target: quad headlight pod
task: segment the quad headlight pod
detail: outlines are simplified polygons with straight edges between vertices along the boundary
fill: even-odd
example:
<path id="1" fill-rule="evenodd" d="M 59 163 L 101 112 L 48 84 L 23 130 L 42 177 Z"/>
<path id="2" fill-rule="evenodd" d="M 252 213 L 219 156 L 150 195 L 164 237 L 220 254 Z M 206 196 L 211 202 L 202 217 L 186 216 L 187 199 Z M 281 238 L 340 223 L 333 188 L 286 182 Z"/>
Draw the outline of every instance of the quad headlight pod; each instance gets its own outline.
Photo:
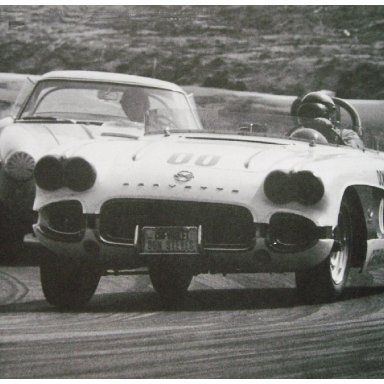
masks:
<path id="1" fill-rule="evenodd" d="M 61 159 L 57 157 L 48 155 L 40 159 L 36 165 L 34 172 L 35 180 L 37 185 L 44 190 L 53 191 L 63 187 L 67 187 L 75 191 L 80 192 L 90 189 L 94 185 L 96 178 L 96 173 L 92 165 L 83 158 L 77 157 L 66 159 Z"/>
<path id="2" fill-rule="evenodd" d="M 324 186 L 320 178 L 314 176 L 312 172 L 308 171 L 303 171 L 286 173 L 282 171 L 272 171 L 266 178 L 264 182 L 264 192 L 268 199 L 277 204 L 285 204 L 294 201 L 304 205 L 313 205 L 320 201 L 324 194 Z"/>

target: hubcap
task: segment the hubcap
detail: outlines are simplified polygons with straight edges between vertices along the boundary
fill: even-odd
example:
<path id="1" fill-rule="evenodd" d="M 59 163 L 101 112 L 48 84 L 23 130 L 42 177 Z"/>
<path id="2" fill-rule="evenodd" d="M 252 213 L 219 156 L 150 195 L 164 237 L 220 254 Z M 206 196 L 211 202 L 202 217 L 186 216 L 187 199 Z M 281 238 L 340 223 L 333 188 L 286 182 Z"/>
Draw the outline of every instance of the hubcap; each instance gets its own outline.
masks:
<path id="1" fill-rule="evenodd" d="M 332 253 L 330 257 L 330 267 L 331 275 L 333 282 L 337 285 L 343 282 L 347 266 L 349 250 L 349 232 L 343 217 L 341 213 L 339 217 L 338 229 L 336 239 L 339 243 L 338 250 Z"/>

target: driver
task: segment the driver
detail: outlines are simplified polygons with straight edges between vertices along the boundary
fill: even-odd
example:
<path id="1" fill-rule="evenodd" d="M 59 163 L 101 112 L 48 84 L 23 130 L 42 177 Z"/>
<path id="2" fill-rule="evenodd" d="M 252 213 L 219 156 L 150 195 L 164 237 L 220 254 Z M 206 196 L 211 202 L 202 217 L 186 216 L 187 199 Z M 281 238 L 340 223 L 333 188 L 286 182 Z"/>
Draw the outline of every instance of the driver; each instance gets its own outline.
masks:
<path id="1" fill-rule="evenodd" d="M 121 106 L 128 118 L 132 121 L 142 123 L 144 122 L 145 114 L 149 108 L 149 103 L 148 96 L 143 88 L 131 86 L 123 94 L 120 100 Z"/>
<path id="2" fill-rule="evenodd" d="M 331 143 L 335 143 L 344 144 L 356 148 L 364 148 L 363 143 L 358 134 L 353 129 L 341 129 L 336 127 L 336 105 L 330 96 L 323 92 L 311 92 L 304 96 L 297 110 L 297 114 L 300 122 L 303 127 L 316 129 L 319 132 Z"/>

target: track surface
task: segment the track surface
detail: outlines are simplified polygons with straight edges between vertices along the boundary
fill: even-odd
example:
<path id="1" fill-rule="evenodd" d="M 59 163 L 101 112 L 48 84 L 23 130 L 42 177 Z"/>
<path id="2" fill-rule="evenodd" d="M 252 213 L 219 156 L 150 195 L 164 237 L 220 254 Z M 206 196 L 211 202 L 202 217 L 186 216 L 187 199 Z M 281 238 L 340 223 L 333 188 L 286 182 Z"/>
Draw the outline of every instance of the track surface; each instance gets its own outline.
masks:
<path id="1" fill-rule="evenodd" d="M 352 274 L 350 285 L 341 301 L 324 305 L 302 305 L 297 301 L 292 275 L 232 275 L 227 277 L 202 275 L 194 278 L 189 294 L 182 308 L 176 310 L 163 307 L 146 276 L 132 277 L 103 277 L 94 298 L 82 312 L 59 312 L 47 304 L 41 291 L 38 268 L 25 266 L 2 266 L 0 270 L 0 378 L 318 378 L 380 378 L 384 376 L 384 269 L 365 275 Z"/>

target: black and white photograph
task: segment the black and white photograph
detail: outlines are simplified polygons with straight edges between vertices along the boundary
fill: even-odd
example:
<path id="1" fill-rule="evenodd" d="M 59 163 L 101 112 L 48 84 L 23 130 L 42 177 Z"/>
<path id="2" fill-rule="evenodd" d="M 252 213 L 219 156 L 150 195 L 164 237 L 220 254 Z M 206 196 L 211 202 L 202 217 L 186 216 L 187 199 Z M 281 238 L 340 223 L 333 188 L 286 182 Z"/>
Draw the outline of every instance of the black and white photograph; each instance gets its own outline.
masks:
<path id="1" fill-rule="evenodd" d="M 379 379 L 384 377 L 384 6 L 377 2 L 362 4 L 327 3 L 161 4 L 52 4 L 0 4 L 0 379 Z"/>

